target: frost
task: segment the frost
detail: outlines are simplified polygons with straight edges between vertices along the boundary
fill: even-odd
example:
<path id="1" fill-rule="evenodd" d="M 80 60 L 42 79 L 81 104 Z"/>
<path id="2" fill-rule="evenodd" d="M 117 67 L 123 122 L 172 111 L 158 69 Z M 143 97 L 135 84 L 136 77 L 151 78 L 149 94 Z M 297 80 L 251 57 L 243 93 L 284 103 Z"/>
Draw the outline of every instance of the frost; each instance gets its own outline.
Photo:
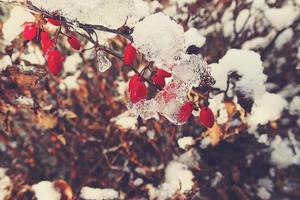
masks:
<path id="1" fill-rule="evenodd" d="M 190 146 L 194 143 L 193 137 L 189 136 L 185 137 L 183 137 L 179 139 L 178 140 L 177 142 L 179 146 L 181 149 L 185 149 Z"/>
<path id="2" fill-rule="evenodd" d="M 106 56 L 103 51 L 97 51 L 96 56 L 97 63 L 98 67 L 98 69 L 100 72 L 104 72 L 108 70 L 112 65 L 110 61 Z"/>
<path id="3" fill-rule="evenodd" d="M 285 99 L 283 99 L 280 95 L 276 94 L 266 93 L 261 96 L 261 98 L 257 99 L 254 104 L 251 112 L 251 116 L 249 118 L 248 122 L 251 126 L 255 126 L 259 124 L 263 125 L 269 122 L 270 121 L 277 120 L 281 115 L 282 110 L 287 107 L 287 103 Z"/>
<path id="4" fill-rule="evenodd" d="M 227 76 L 230 72 L 237 72 L 241 77 L 236 83 L 237 89 L 241 91 L 249 97 L 255 98 L 265 93 L 265 88 L 264 84 L 266 80 L 266 76 L 263 72 L 263 67 L 262 62 L 260 58 L 260 55 L 252 51 L 244 50 L 230 49 L 219 61 L 219 63 L 210 64 L 211 68 L 211 73 L 213 78 L 214 77 L 216 81 L 215 87 L 225 90 L 226 86 Z"/>
<path id="5" fill-rule="evenodd" d="M 293 6 L 284 6 L 286 7 L 278 8 L 272 8 L 265 11 L 265 15 L 267 19 L 268 19 L 275 29 L 280 30 L 289 26 L 299 17 L 299 14 L 300 12 L 298 8 Z"/>
<path id="6" fill-rule="evenodd" d="M 203 46 L 205 44 L 206 38 L 200 34 L 198 30 L 194 28 L 190 28 L 189 30 L 184 33 L 185 41 L 185 47 L 188 48 L 188 47 L 193 45 L 199 48 Z"/>
<path id="7" fill-rule="evenodd" d="M 119 195 L 119 194 L 116 190 L 112 189 L 104 189 L 96 188 L 86 187 L 81 188 L 80 197 L 86 200 L 103 200 L 114 199 L 118 199 Z"/>
<path id="8" fill-rule="evenodd" d="M 134 42 L 134 44 L 140 53 L 143 53 L 149 61 L 154 61 L 158 63 L 168 63 L 172 64 L 175 55 L 180 52 L 184 50 L 184 35 L 183 28 L 174 21 L 172 20 L 166 15 L 160 12 L 149 16 L 140 22 L 135 25 L 134 31 L 132 35 Z"/>
<path id="9" fill-rule="evenodd" d="M 32 188 L 32 189 L 35 193 L 35 195 L 37 198 L 37 200 L 59 200 L 61 199 L 61 195 L 55 188 L 54 184 L 52 182 L 46 181 L 42 181 L 38 183 L 33 185 Z"/>

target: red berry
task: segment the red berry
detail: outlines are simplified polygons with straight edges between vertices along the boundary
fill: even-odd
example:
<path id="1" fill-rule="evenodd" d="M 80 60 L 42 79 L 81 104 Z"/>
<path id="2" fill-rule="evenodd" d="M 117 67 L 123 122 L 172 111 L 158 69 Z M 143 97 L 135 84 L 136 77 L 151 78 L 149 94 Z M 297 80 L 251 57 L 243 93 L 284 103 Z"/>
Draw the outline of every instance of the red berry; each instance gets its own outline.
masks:
<path id="1" fill-rule="evenodd" d="M 51 18 L 46 19 L 48 20 L 48 22 L 55 26 L 60 26 L 61 24 L 62 23 L 58 20 Z"/>
<path id="2" fill-rule="evenodd" d="M 68 41 L 70 45 L 73 49 L 78 50 L 81 48 L 81 45 L 79 41 L 76 36 L 72 35 L 68 37 Z"/>
<path id="3" fill-rule="evenodd" d="M 137 81 L 134 86 L 135 87 L 131 88 L 130 93 L 130 99 L 132 103 L 136 103 L 141 100 L 146 99 L 148 92 L 148 90 L 144 82 L 142 81 Z"/>
<path id="4" fill-rule="evenodd" d="M 193 106 L 192 102 L 188 101 L 184 103 L 179 110 L 179 112 L 178 116 L 179 122 L 183 123 L 187 121 L 191 115 L 193 110 Z"/>
<path id="5" fill-rule="evenodd" d="M 133 89 L 138 82 L 142 80 L 141 79 L 140 75 L 136 74 L 130 78 L 129 85 L 129 90 Z"/>
<path id="6" fill-rule="evenodd" d="M 41 39 L 41 45 L 43 54 L 45 55 L 49 49 L 54 49 L 55 47 L 55 41 L 50 39 L 50 36 L 48 32 L 42 31 L 40 35 Z"/>
<path id="7" fill-rule="evenodd" d="M 24 39 L 28 40 L 32 40 L 36 37 L 38 30 L 38 28 L 35 23 L 31 22 L 25 22 L 24 24 L 25 26 L 23 31 L 23 35 Z"/>
<path id="8" fill-rule="evenodd" d="M 61 71 L 63 63 L 64 58 L 62 56 L 59 50 L 55 49 L 57 50 L 49 50 L 47 54 L 47 61 L 48 67 L 48 71 L 54 75 L 57 75 Z"/>
<path id="9" fill-rule="evenodd" d="M 42 42 L 45 41 L 50 40 L 50 36 L 48 32 L 44 31 L 41 31 L 40 36 Z"/>
<path id="10" fill-rule="evenodd" d="M 165 85 L 165 81 L 164 77 L 157 75 L 156 73 L 152 78 L 153 83 L 161 88 L 163 88 Z"/>
<path id="11" fill-rule="evenodd" d="M 162 69 L 157 68 L 159 69 L 156 70 L 156 74 L 165 78 L 171 77 L 172 75 L 172 74 Z"/>
<path id="12" fill-rule="evenodd" d="M 203 107 L 200 112 L 199 119 L 200 123 L 209 128 L 213 127 L 214 123 L 214 115 L 211 109 L 207 107 Z"/>
<path id="13" fill-rule="evenodd" d="M 124 62 L 126 65 L 130 65 L 134 63 L 133 62 L 136 57 L 136 50 L 134 46 L 133 47 L 132 43 L 128 44 L 127 45 L 125 48 L 123 55 Z"/>

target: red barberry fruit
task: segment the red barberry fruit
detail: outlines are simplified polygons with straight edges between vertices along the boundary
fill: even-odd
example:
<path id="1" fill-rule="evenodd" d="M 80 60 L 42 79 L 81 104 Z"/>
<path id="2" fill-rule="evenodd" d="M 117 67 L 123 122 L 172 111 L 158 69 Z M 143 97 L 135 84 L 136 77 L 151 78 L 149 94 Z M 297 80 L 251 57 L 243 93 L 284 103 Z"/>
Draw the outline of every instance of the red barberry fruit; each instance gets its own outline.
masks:
<path id="1" fill-rule="evenodd" d="M 32 40 L 36 37 L 38 30 L 38 28 L 36 24 L 32 22 L 26 22 L 24 23 L 23 38 L 27 40 Z"/>
<path id="2" fill-rule="evenodd" d="M 72 35 L 68 37 L 68 42 L 73 49 L 78 50 L 81 48 L 81 45 L 79 41 L 76 36 Z"/>
<path id="3" fill-rule="evenodd" d="M 136 57 L 136 50 L 134 46 L 133 47 L 132 43 L 128 44 L 127 43 L 127 47 L 126 45 L 123 55 L 123 58 L 124 62 L 126 65 L 130 65 L 134 63 L 133 62 Z"/>
<path id="4" fill-rule="evenodd" d="M 157 68 L 159 69 L 156 70 L 156 74 L 165 78 L 168 78 L 172 76 L 172 74 L 162 69 Z"/>
<path id="5" fill-rule="evenodd" d="M 136 74 L 130 78 L 129 85 L 129 90 L 133 89 L 138 82 L 141 81 L 142 81 L 142 80 L 139 74 Z"/>
<path id="6" fill-rule="evenodd" d="M 46 54 L 49 49 L 54 49 L 55 47 L 55 41 L 53 40 L 51 40 L 49 33 L 45 31 L 43 31 L 40 33 L 41 43 L 42 51 L 44 55 Z"/>
<path id="7" fill-rule="evenodd" d="M 164 77 L 160 76 L 156 74 L 152 77 L 152 79 L 153 83 L 157 86 L 161 88 L 163 88 L 165 85 L 165 81 Z"/>
<path id="8" fill-rule="evenodd" d="M 180 106 L 178 117 L 179 122 L 183 123 L 187 121 L 191 115 L 193 110 L 193 103 L 190 101 L 185 102 L 181 107 Z"/>
<path id="9" fill-rule="evenodd" d="M 42 42 L 45 41 L 50 40 L 50 36 L 48 32 L 44 31 L 41 31 L 40 34 L 40 38 Z"/>
<path id="10" fill-rule="evenodd" d="M 47 54 L 47 57 L 48 71 L 54 75 L 58 75 L 62 68 L 64 58 L 61 54 L 59 50 L 55 49 L 56 50 L 49 50 Z"/>
<path id="11" fill-rule="evenodd" d="M 199 118 L 199 122 L 203 125 L 209 128 L 213 127 L 214 123 L 214 115 L 212 111 L 209 107 L 202 107 L 200 113 Z"/>
<path id="12" fill-rule="evenodd" d="M 60 26 L 61 24 L 62 23 L 58 20 L 52 18 L 48 18 L 47 21 L 53 25 L 56 26 Z"/>
<path id="13" fill-rule="evenodd" d="M 148 92 L 148 90 L 144 82 L 145 81 L 136 81 L 135 85 L 131 88 L 130 93 L 130 99 L 132 103 L 136 103 L 141 100 L 146 99 Z"/>

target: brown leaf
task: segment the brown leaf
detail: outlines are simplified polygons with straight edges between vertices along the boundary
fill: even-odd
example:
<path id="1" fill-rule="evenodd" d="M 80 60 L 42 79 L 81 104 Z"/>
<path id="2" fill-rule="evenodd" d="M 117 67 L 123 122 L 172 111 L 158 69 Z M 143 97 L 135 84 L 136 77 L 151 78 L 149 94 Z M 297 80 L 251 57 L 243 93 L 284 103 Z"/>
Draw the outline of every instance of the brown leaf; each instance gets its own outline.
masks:
<path id="1" fill-rule="evenodd" d="M 36 121 L 39 127 L 40 126 L 42 128 L 46 129 L 50 129 L 55 127 L 57 123 L 57 121 L 58 121 L 56 116 L 52 114 L 47 113 L 43 111 L 39 111 L 36 117 Z"/>
<path id="2" fill-rule="evenodd" d="M 55 187 L 62 195 L 62 200 L 72 200 L 73 196 L 73 192 L 71 186 L 65 181 L 61 179 L 60 180 L 56 180 L 53 182 Z"/>
<path id="3" fill-rule="evenodd" d="M 217 123 L 214 123 L 214 126 L 206 131 L 205 134 L 206 136 L 207 134 L 210 138 L 211 143 L 213 146 L 219 143 L 220 140 L 223 134 L 220 127 Z"/>

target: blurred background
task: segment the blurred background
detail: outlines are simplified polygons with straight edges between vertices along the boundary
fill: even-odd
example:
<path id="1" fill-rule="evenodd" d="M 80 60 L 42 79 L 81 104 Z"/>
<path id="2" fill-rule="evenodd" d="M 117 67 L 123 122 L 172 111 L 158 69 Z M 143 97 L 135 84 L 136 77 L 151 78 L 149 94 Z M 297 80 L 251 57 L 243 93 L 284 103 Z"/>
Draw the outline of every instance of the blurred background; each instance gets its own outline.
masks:
<path id="1" fill-rule="evenodd" d="M 186 50 L 190 54 L 199 54 L 209 63 L 215 63 L 224 56 L 228 49 L 234 48 L 254 51 L 260 54 L 267 80 L 266 87 L 269 92 L 279 94 L 288 102 L 279 119 L 258 126 L 257 130 L 250 130 L 243 124 L 233 129 L 221 127 L 217 130 L 210 131 L 200 125 L 196 117 L 191 118 L 186 124 L 179 126 L 173 124 L 163 117 L 147 120 L 131 116 L 126 107 L 128 101 L 127 82 L 132 73 L 130 69 L 122 67 L 122 62 L 111 56 L 113 67 L 104 73 L 99 72 L 94 51 L 74 51 L 64 47 L 68 46 L 65 39 L 59 41 L 65 55 L 64 70 L 58 78 L 44 74 L 45 62 L 38 41 L 27 42 L 21 37 L 22 25 L 26 20 L 32 20 L 32 15 L 21 7 L 0 3 L 0 196 L 0 200 L 13 199 L 73 199 L 84 199 L 83 187 L 87 191 L 92 188 L 110 188 L 105 192 L 100 189 L 94 191 L 104 195 L 93 199 L 190 199 L 213 200 L 300 200 L 300 137 L 299 132 L 300 116 L 300 0 L 159 0 L 155 1 L 143 1 L 151 13 L 162 11 L 183 26 L 185 31 L 191 31 L 190 44 Z M 122 52 L 126 42 L 121 36 L 108 39 L 108 43 L 115 51 Z M 252 100 L 240 97 L 238 102 L 244 112 L 251 114 Z M 226 110 L 236 109 L 236 105 L 227 104 Z M 49 24 L 48 30 L 54 33 L 56 28 Z M 46 198 L 46 192 L 55 196 Z M 88 47 L 87 41 L 81 40 Z M 55 191 L 61 195 L 54 195 Z"/>

